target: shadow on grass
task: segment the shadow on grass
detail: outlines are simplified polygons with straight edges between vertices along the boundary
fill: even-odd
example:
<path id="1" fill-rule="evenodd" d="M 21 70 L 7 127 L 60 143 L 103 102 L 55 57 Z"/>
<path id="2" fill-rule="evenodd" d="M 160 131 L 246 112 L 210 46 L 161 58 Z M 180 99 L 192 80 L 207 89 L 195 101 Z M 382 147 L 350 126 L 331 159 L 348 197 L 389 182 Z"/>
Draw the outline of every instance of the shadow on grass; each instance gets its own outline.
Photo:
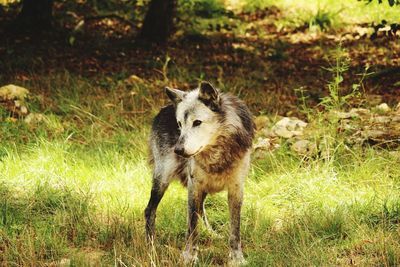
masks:
<path id="1" fill-rule="evenodd" d="M 185 217 L 184 203 L 178 204 L 176 199 L 164 204 L 158 218 L 158 238 L 153 246 L 147 245 L 143 239 L 143 220 L 136 210 L 121 214 L 111 211 L 105 212 L 96 208 L 90 194 L 67 188 L 55 188 L 45 183 L 34 186 L 32 191 L 26 192 L 16 190 L 3 182 L 0 186 L 0 262 L 22 266 L 31 264 L 38 265 L 56 263 L 66 259 L 78 265 L 96 262 L 103 264 L 110 264 L 116 261 L 128 265 L 156 263 L 160 265 L 173 266 L 180 265 L 180 251 L 184 245 Z M 320 208 L 311 208 L 283 220 L 268 217 L 256 218 L 251 208 L 244 211 L 243 228 L 243 244 L 250 266 L 258 266 L 266 263 L 276 266 L 288 265 L 293 266 L 333 264 L 337 262 L 348 264 L 352 261 L 368 265 L 385 262 L 389 266 L 399 263 L 400 257 L 398 225 L 400 200 L 374 207 L 362 206 L 346 206 L 331 210 Z M 211 217 L 224 226 L 223 238 L 219 239 L 212 238 L 204 232 L 201 233 L 201 265 L 224 264 L 228 250 L 227 240 L 229 227 L 227 213 L 213 209 L 213 202 L 220 202 L 223 198 L 212 198 L 208 206 L 211 212 Z"/>

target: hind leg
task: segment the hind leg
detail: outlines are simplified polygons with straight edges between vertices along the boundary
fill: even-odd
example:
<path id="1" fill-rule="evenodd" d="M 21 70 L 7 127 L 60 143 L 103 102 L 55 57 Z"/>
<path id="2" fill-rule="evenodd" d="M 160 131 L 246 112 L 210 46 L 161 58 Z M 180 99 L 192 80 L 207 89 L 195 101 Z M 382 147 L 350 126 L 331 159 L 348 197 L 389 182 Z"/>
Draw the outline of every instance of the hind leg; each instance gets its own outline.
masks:
<path id="1" fill-rule="evenodd" d="M 172 153 L 166 154 L 159 158 L 155 157 L 155 163 L 153 177 L 153 182 L 152 186 L 150 199 L 144 213 L 146 222 L 146 234 L 147 238 L 151 240 L 154 238 L 155 226 L 156 211 L 159 204 L 173 177 L 177 175 L 177 171 L 183 168 L 182 162 L 178 160 L 173 152 Z"/>
<path id="2" fill-rule="evenodd" d="M 145 213 L 146 225 L 146 237 L 150 240 L 154 239 L 155 225 L 156 211 L 159 204 L 165 192 L 169 185 L 169 183 L 167 182 L 162 181 L 162 176 L 155 173 L 153 179 L 153 184 L 152 186 L 150 199 L 144 213 Z"/>

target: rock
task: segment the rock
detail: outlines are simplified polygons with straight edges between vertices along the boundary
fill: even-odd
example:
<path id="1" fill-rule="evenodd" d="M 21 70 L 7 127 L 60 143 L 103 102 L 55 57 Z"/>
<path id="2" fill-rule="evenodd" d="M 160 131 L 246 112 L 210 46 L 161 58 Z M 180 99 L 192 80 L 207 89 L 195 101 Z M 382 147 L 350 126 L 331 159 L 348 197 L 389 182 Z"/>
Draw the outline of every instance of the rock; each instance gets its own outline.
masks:
<path id="1" fill-rule="evenodd" d="M 400 114 L 400 102 L 399 102 L 396 107 L 395 110 L 395 112 Z"/>
<path id="2" fill-rule="evenodd" d="M 286 128 L 281 126 L 277 127 L 276 126 L 274 130 L 273 128 L 273 132 L 278 136 L 281 137 L 288 139 L 294 136 L 294 133 L 290 131 Z"/>
<path id="3" fill-rule="evenodd" d="M 259 137 L 256 141 L 253 146 L 253 155 L 252 153 L 253 158 L 258 159 L 265 158 L 266 154 L 280 147 L 280 139 L 275 136 L 271 138 Z"/>
<path id="4" fill-rule="evenodd" d="M 300 130 L 293 130 L 292 133 L 294 136 L 302 136 L 303 134 L 303 130 L 302 129 Z"/>
<path id="5" fill-rule="evenodd" d="M 25 104 L 25 100 L 29 92 L 27 89 L 14 85 L 10 84 L 2 87 L 0 87 L 0 103 L 1 107 L 10 113 L 10 116 L 15 117 L 24 116 L 29 113 L 27 107 Z"/>
<path id="6" fill-rule="evenodd" d="M 21 105 L 20 110 L 21 115 L 25 115 L 28 114 L 28 110 L 26 106 L 22 106 Z"/>
<path id="7" fill-rule="evenodd" d="M 383 104 L 378 105 L 375 107 L 378 112 L 383 113 L 387 113 L 391 111 L 391 108 L 385 103 L 381 103 Z"/>
<path id="8" fill-rule="evenodd" d="M 295 152 L 301 155 L 307 155 L 309 156 L 314 154 L 317 152 L 317 148 L 316 144 L 310 141 L 306 140 L 299 140 L 292 144 L 291 149 Z"/>
<path id="9" fill-rule="evenodd" d="M 336 133 L 342 135 L 346 140 L 346 145 L 366 145 L 371 144 L 391 149 L 400 147 L 400 103 L 392 110 L 386 103 L 382 103 L 370 109 L 360 108 L 352 108 L 349 112 L 337 111 L 331 111 L 323 118 L 328 120 L 336 129 Z M 263 125 L 263 128 L 256 134 L 267 139 L 259 140 L 255 147 L 255 151 L 270 151 L 276 148 L 274 144 L 278 144 L 284 139 L 288 139 L 285 143 L 291 144 L 291 150 L 301 155 L 312 155 L 318 153 L 323 157 L 330 157 L 331 151 L 315 145 L 321 141 L 319 129 L 325 126 L 317 122 L 316 126 L 312 121 L 310 126 L 307 127 L 307 123 L 295 117 L 283 117 L 272 127 L 264 127 L 268 123 L 267 118 L 260 118 L 259 124 Z M 320 141 L 312 142 L 308 141 L 313 135 Z"/>
<path id="10" fill-rule="evenodd" d="M 28 109 L 27 108 L 21 100 L 14 100 L 14 106 L 19 109 L 21 115 L 26 115 L 28 113 Z"/>
<path id="11" fill-rule="evenodd" d="M 259 149 L 264 150 L 269 150 L 271 147 L 271 139 L 267 138 L 265 138 L 259 137 L 256 142 L 253 146 L 254 151 L 255 150 Z"/>
<path id="12" fill-rule="evenodd" d="M 22 87 L 11 84 L 1 87 L 0 88 L 0 101 L 3 100 L 3 101 L 10 100 L 24 100 L 27 96 L 29 93 L 30 92 L 26 89 Z"/>
<path id="13" fill-rule="evenodd" d="M 391 118 L 392 122 L 396 122 L 399 123 L 400 121 L 400 115 L 395 115 Z"/>
<path id="14" fill-rule="evenodd" d="M 273 133 L 272 129 L 270 129 L 267 127 L 264 128 L 260 130 L 262 131 L 259 131 L 259 133 L 261 136 L 268 137 L 274 137 L 276 136 L 274 132 Z"/>
<path id="15" fill-rule="evenodd" d="M 375 129 L 368 129 L 363 131 L 362 132 L 362 136 L 367 139 L 376 139 L 384 137 L 386 135 L 386 131 Z"/>
<path id="16" fill-rule="evenodd" d="M 301 130 L 302 131 L 307 125 L 307 123 L 303 121 L 296 118 L 291 118 L 291 123 L 289 125 L 288 129 L 291 130 L 299 130 L 297 131 Z"/>
<path id="17" fill-rule="evenodd" d="M 253 152 L 254 150 L 253 156 L 254 158 L 259 159 L 265 157 L 265 153 L 270 150 L 271 150 L 272 147 L 271 140 L 272 139 L 259 137 L 253 146 Z"/>
<path id="18" fill-rule="evenodd" d="M 370 113 L 370 110 L 363 108 L 352 108 L 349 112 L 353 114 L 356 114 L 358 116 L 366 116 L 370 115 L 371 111 Z"/>
<path id="19" fill-rule="evenodd" d="M 260 116 L 255 117 L 254 121 L 256 126 L 256 129 L 259 130 L 266 128 L 270 122 L 270 120 L 268 116 L 264 115 L 260 115 Z"/>
<path id="20" fill-rule="evenodd" d="M 46 119 L 45 115 L 38 113 L 30 113 L 29 115 L 25 117 L 24 122 L 29 125 L 36 125 L 42 122 Z"/>
<path id="21" fill-rule="evenodd" d="M 343 120 L 341 124 L 338 129 L 340 129 L 340 131 L 352 131 L 357 129 L 359 127 L 353 123 L 351 122 L 353 121 L 349 120 L 345 119 L 347 120 Z"/>
<path id="22" fill-rule="evenodd" d="M 336 118 L 341 119 L 348 119 L 356 117 L 359 117 L 358 113 L 350 111 L 351 112 L 346 112 L 334 111 L 333 114 Z"/>
<path id="23" fill-rule="evenodd" d="M 367 103 L 368 103 L 372 106 L 374 106 L 378 105 L 383 102 L 382 101 L 383 97 L 380 95 L 366 95 L 366 99 Z"/>
<path id="24" fill-rule="evenodd" d="M 388 123 L 391 121 L 391 117 L 387 116 L 377 116 L 372 118 L 372 122 L 383 124 Z"/>
<path id="25" fill-rule="evenodd" d="M 20 100 L 15 100 L 14 103 L 15 107 L 20 108 L 22 104 Z"/>
<path id="26" fill-rule="evenodd" d="M 274 134 L 280 137 L 286 138 L 290 138 L 294 136 L 299 136 L 303 134 L 304 129 L 307 125 L 307 123 L 294 117 L 288 118 L 290 117 L 285 117 L 279 121 L 272 127 L 272 132 L 273 130 Z"/>

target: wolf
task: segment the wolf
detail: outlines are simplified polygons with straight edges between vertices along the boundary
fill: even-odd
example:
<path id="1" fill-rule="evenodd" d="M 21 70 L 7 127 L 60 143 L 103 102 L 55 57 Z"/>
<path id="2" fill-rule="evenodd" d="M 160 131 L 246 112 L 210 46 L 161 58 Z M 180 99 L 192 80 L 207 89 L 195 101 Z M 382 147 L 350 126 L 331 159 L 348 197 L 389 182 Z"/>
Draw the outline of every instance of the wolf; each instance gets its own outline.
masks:
<path id="1" fill-rule="evenodd" d="M 230 236 L 229 240 L 230 248 L 229 264 L 235 265 L 244 264 L 245 260 L 242 251 L 240 233 L 240 219 L 243 200 L 244 182 L 250 166 L 250 156 L 255 127 L 251 113 L 245 103 L 233 95 L 221 92 L 208 82 L 201 82 L 197 89 L 186 92 L 176 89 L 166 88 L 166 94 L 173 103 L 161 109 L 154 119 L 150 136 L 150 161 L 153 166 L 153 175 L 150 199 L 145 210 L 146 232 L 147 238 L 154 241 L 156 209 L 169 185 L 175 179 L 180 180 L 188 188 L 188 225 L 185 248 L 182 254 L 185 263 L 192 263 L 197 261 L 198 248 L 197 241 L 197 227 L 198 219 L 202 218 L 205 224 L 209 228 L 204 208 L 204 203 L 207 195 L 226 190 L 228 191 L 228 200 L 230 216 Z"/>

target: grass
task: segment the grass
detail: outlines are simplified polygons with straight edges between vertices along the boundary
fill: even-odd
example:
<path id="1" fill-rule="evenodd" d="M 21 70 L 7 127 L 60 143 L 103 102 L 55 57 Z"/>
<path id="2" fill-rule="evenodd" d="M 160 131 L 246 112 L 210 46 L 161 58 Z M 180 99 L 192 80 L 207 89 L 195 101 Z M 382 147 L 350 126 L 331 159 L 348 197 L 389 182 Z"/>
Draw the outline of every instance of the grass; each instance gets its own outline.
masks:
<path id="1" fill-rule="evenodd" d="M 110 81 L 107 91 L 99 89 L 93 82 L 67 73 L 26 81 L 27 88 L 42 88 L 34 93 L 45 95 L 31 101 L 31 110 L 42 111 L 45 102 L 47 119 L 40 125 L 28 126 L 21 122 L 2 122 L 0 161 L 0 262 L 5 266 L 52 266 L 56 265 L 85 266 L 180 266 L 180 252 L 184 246 L 186 222 L 186 191 L 177 183 L 170 187 L 159 208 L 157 220 L 157 242 L 152 246 L 144 242 L 144 227 L 143 210 L 150 195 L 151 171 L 147 163 L 147 137 L 151 118 L 166 99 L 157 87 L 166 81 L 142 81 L 135 83 L 134 87 Z M 397 266 L 400 262 L 400 236 L 398 228 L 400 221 L 400 181 L 399 154 L 371 148 L 347 149 L 341 139 L 329 144 L 333 152 L 329 158 L 302 159 L 292 154 L 286 145 L 261 160 L 254 161 L 246 184 L 242 223 L 243 247 L 250 266 L 345 266 L 355 264 L 366 266 Z M 226 194 L 222 193 L 211 196 L 206 202 L 210 223 L 223 238 L 212 237 L 205 231 L 201 232 L 200 266 L 224 265 L 227 257 L 229 229 Z M 246 100 L 252 102 L 251 95 L 245 95 Z M 131 96 L 130 90 L 137 92 Z M 133 112 L 143 110 L 148 113 Z"/>
<path id="2" fill-rule="evenodd" d="M 304 30 L 308 29 L 312 32 L 325 31 L 335 32 L 344 30 L 347 31 L 356 24 L 362 24 L 381 23 L 382 19 L 396 24 L 400 19 L 400 6 L 396 6 L 390 7 L 385 0 L 381 5 L 377 1 L 373 1 L 369 4 L 365 1 L 337 1 L 329 0 L 307 1 L 299 1 L 281 0 L 277 1 L 265 0 L 231 0 L 226 2 L 225 8 L 231 10 L 235 13 L 239 14 L 243 12 L 251 13 L 260 12 L 267 10 L 265 18 L 254 22 L 249 25 L 243 24 L 240 20 L 228 20 L 221 22 L 235 25 L 233 32 L 240 36 L 245 36 L 248 31 L 248 27 L 256 29 L 258 35 L 262 35 L 265 22 L 275 25 L 278 31 L 295 30 Z M 205 20 L 204 25 L 200 22 L 197 27 L 205 29 L 208 24 L 217 23 L 210 20 Z M 278 8 L 279 12 L 275 9 Z"/>
<path id="3" fill-rule="evenodd" d="M 282 0 L 276 1 L 265 0 L 249 1 L 231 1 L 231 8 L 248 11 L 253 11 L 259 9 L 267 8 L 274 5 L 281 9 L 286 14 L 293 19 L 300 18 L 304 18 L 308 15 L 316 15 L 323 10 L 327 13 L 336 14 L 338 15 L 340 20 L 345 23 L 369 23 L 373 21 L 379 22 L 383 19 L 391 21 L 398 21 L 400 17 L 398 12 L 400 7 L 390 7 L 385 0 L 382 4 L 378 4 L 378 1 L 373 1 L 367 5 L 365 1 L 339 1 L 327 0 L 307 1 L 303 0 L 299 1 Z"/>

